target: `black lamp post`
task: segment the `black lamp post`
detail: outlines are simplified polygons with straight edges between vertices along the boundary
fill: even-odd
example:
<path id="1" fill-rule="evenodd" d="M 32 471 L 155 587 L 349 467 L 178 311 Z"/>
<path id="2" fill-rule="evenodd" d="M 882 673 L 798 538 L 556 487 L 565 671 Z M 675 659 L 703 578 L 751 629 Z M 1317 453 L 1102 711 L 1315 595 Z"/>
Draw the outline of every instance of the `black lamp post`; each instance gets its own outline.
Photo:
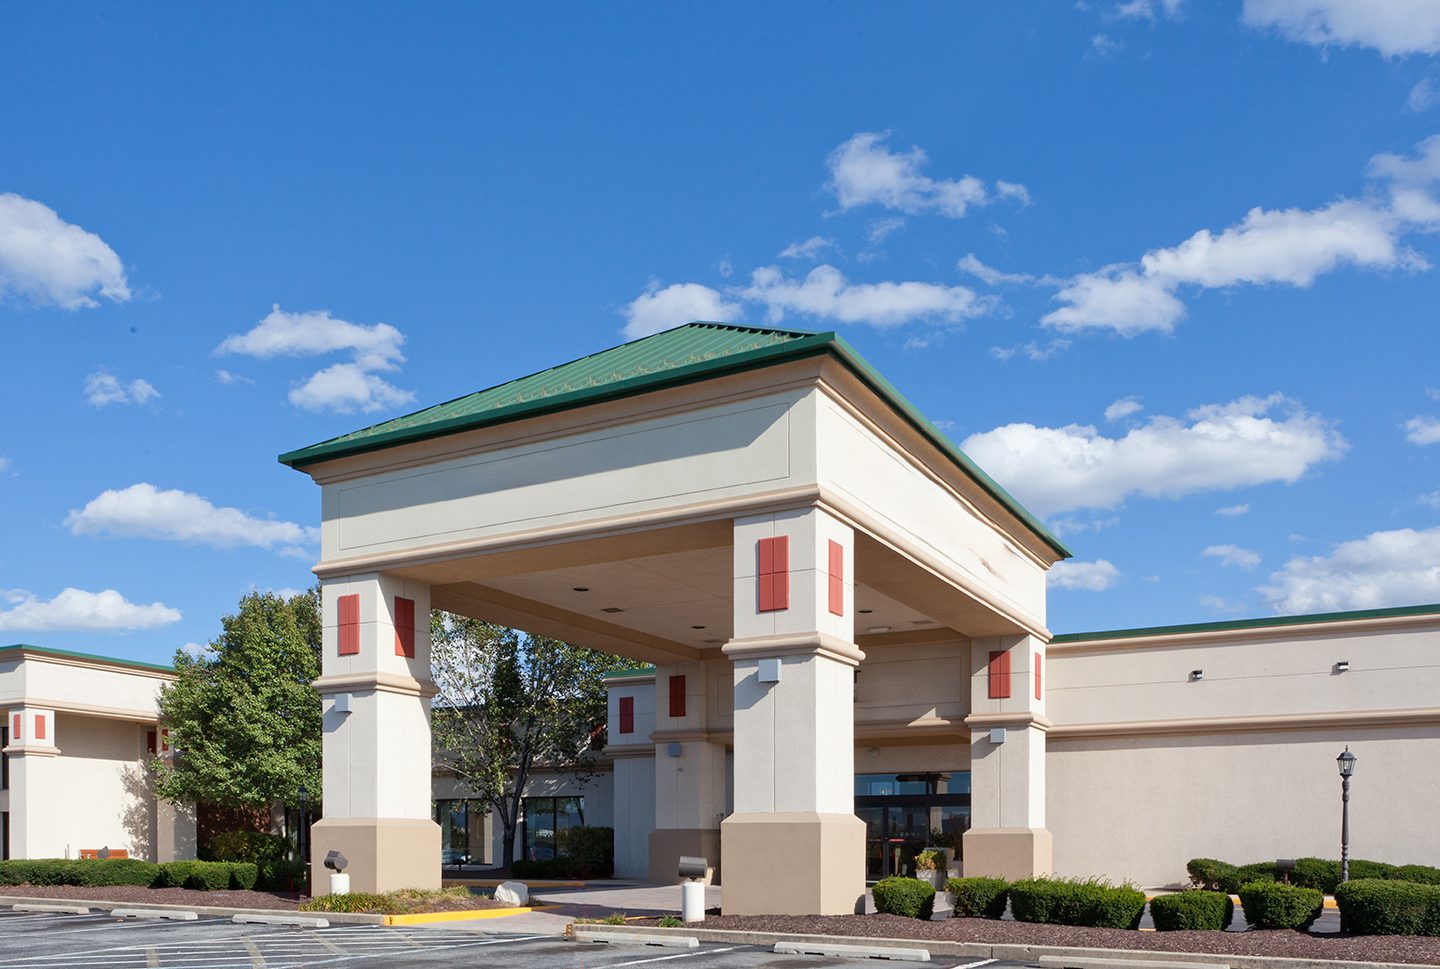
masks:
<path id="1" fill-rule="evenodd" d="M 1342 780 L 1342 834 L 1341 857 L 1341 883 L 1348 881 L 1349 817 L 1350 779 L 1354 772 L 1357 757 L 1349 751 L 1348 746 L 1337 758 L 1338 769 Z"/>
<path id="2" fill-rule="evenodd" d="M 297 836 L 297 847 L 302 861 L 308 864 L 309 860 L 308 843 L 308 793 L 306 787 L 302 784 L 299 788 L 298 794 L 299 808 L 299 820 Z"/>

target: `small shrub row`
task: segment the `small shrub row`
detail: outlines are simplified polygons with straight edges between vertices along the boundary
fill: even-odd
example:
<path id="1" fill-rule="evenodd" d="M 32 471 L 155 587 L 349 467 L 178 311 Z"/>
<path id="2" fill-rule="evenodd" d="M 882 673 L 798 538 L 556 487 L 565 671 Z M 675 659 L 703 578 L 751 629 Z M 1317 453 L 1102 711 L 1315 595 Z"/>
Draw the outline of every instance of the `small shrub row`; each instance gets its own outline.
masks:
<path id="1" fill-rule="evenodd" d="M 290 841 L 281 835 L 244 830 L 226 832 L 216 836 L 203 846 L 200 856 L 202 860 L 215 861 L 250 862 L 282 861 L 290 857 Z"/>
<path id="2" fill-rule="evenodd" d="M 1321 913 L 1324 900 L 1323 892 L 1316 889 L 1271 882 L 1255 882 L 1241 887 L 1238 892 L 1247 922 L 1255 929 L 1307 929 Z"/>
<path id="3" fill-rule="evenodd" d="M 389 915 L 410 914 L 434 909 L 438 906 L 451 907 L 454 901 L 474 899 L 474 895 L 464 886 L 437 890 L 417 889 L 404 889 L 381 894 L 357 892 L 320 896 L 301 904 L 298 910 L 320 912 L 385 914 Z"/>
<path id="4" fill-rule="evenodd" d="M 931 884 L 913 877 L 893 876 L 878 881 L 871 889 L 877 912 L 913 918 L 929 918 L 933 910 L 935 890 Z"/>
<path id="5" fill-rule="evenodd" d="M 1334 893 L 1340 911 L 1342 931 L 1359 934 L 1440 936 L 1440 885 L 1407 882 L 1390 879 L 1354 879 L 1338 886 Z"/>
<path id="6" fill-rule="evenodd" d="M 1234 903 L 1227 893 L 1201 890 L 1189 890 L 1177 893 L 1157 896 L 1150 901 L 1150 912 L 1156 931 L 1205 930 L 1224 930 L 1231 924 L 1234 912 Z"/>
<path id="7" fill-rule="evenodd" d="M 1122 928 L 1137 929 L 1147 901 L 1143 892 L 1129 884 L 1116 886 L 1098 879 L 1031 878 L 1014 882 L 1009 889 L 1011 912 L 1017 921 L 1089 927 Z"/>
<path id="8" fill-rule="evenodd" d="M 1238 866 L 1214 859 L 1196 858 L 1186 865 L 1193 885 L 1202 889 L 1236 894 L 1243 885 L 1259 882 L 1278 881 L 1274 862 L 1260 862 Z M 1381 879 L 1440 885 L 1440 868 L 1421 865 L 1399 865 L 1356 859 L 1349 862 L 1350 879 Z M 1341 867 L 1339 860 L 1305 857 L 1296 859 L 1296 868 L 1289 876 L 1290 883 L 1299 887 L 1316 889 L 1326 894 L 1332 894 L 1340 883 Z"/>
<path id="9" fill-rule="evenodd" d="M 254 889 L 258 876 L 257 866 L 251 863 L 183 861 L 158 864 L 137 859 L 86 859 L 80 860 L 42 859 L 38 860 L 13 860 L 0 862 L 0 885 L 27 884 L 41 886 L 65 885 L 94 887 L 101 886 L 182 887 L 208 891 L 228 889 Z"/>
<path id="10" fill-rule="evenodd" d="M 1004 915 L 1011 883 L 1003 879 L 988 877 L 949 878 L 944 889 L 952 897 L 955 916 L 999 919 Z"/>

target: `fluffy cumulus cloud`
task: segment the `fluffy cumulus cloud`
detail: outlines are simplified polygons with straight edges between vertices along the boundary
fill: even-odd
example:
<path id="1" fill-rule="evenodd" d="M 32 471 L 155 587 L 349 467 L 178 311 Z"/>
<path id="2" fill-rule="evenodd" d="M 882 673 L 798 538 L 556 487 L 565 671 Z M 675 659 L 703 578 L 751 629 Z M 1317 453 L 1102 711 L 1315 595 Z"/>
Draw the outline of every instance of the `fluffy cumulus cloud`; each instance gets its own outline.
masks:
<path id="1" fill-rule="evenodd" d="M 1092 562 L 1068 560 L 1056 563 L 1047 574 L 1047 584 L 1049 588 L 1071 591 L 1103 591 L 1111 587 L 1119 580 L 1121 573 L 1112 563 L 1104 559 L 1099 559 Z"/>
<path id="2" fill-rule="evenodd" d="M 818 236 L 813 236 L 806 240 L 790 244 L 778 254 L 778 258 L 789 259 L 813 260 L 825 252 L 839 247 L 834 239 Z"/>
<path id="3" fill-rule="evenodd" d="M 1216 233 L 1204 228 L 1176 246 L 1151 250 L 1136 263 L 1116 263 L 1064 281 L 1055 298 L 1061 305 L 1042 318 L 1045 325 L 1064 330 L 1107 329 L 1128 337 L 1148 331 L 1170 332 L 1187 311 L 1180 292 L 1250 285 L 1311 286 L 1319 276 L 1347 267 L 1373 271 L 1425 269 L 1426 261 L 1404 241 L 1407 234 L 1440 228 L 1440 203 L 1434 196 L 1435 183 L 1440 180 L 1440 135 L 1421 142 L 1413 156 L 1377 155 L 1369 164 L 1370 190 L 1364 199 L 1340 199 L 1315 209 L 1252 210 L 1239 222 Z"/>
<path id="4" fill-rule="evenodd" d="M 993 194 L 981 179 L 968 175 L 957 179 L 934 179 L 921 172 L 929 158 L 919 146 L 899 153 L 890 150 L 885 143 L 888 137 L 886 132 L 860 132 L 838 147 L 829 155 L 830 189 L 835 195 L 843 212 L 860 206 L 875 205 L 909 214 L 932 212 L 951 218 L 963 218 L 970 208 L 990 204 Z M 994 197 L 1013 199 L 1027 205 L 1030 197 L 1024 186 L 1014 182 L 1003 182 L 996 185 Z"/>
<path id="5" fill-rule="evenodd" d="M 148 604 L 132 603 L 114 589 L 93 592 L 67 587 L 52 599 L 43 600 L 28 592 L 16 590 L 0 593 L 0 631 L 31 631 L 38 632 L 61 631 L 120 631 L 152 628 L 178 622 L 182 617 L 180 612 L 158 601 Z"/>
<path id="6" fill-rule="evenodd" d="M 146 380 L 139 378 L 125 383 L 108 371 L 96 371 L 86 377 L 84 391 L 86 402 L 98 409 L 113 404 L 143 404 L 162 395 Z"/>
<path id="7" fill-rule="evenodd" d="M 1081 508 L 1112 508 L 1133 495 L 1156 498 L 1176 498 L 1196 492 L 1239 488 L 1273 482 L 1293 483 L 1315 465 L 1341 456 L 1348 445 L 1330 423 L 1281 395 L 1248 398 L 1192 409 L 1184 419 L 1155 415 L 1118 437 L 1108 437 L 1090 425 L 1043 427 L 1017 422 L 968 437 L 961 446 L 974 460 L 1035 512 L 1045 515 Z"/>
<path id="8" fill-rule="evenodd" d="M 1417 416 L 1405 422 L 1403 426 L 1407 440 L 1416 445 L 1428 445 L 1440 443 L 1440 418 L 1429 416 Z"/>
<path id="9" fill-rule="evenodd" d="M 1294 557 L 1272 575 L 1260 590 L 1277 613 L 1302 613 L 1374 608 L 1440 601 L 1440 525 L 1426 530 L 1404 529 L 1374 532 L 1362 538 L 1342 543 L 1328 555 Z"/>
<path id="10" fill-rule="evenodd" d="M 1431 0 L 1245 0 L 1242 17 L 1247 26 L 1277 30 L 1289 39 L 1318 46 L 1332 45 L 1345 46 L 1354 45 L 1372 48 L 1388 56 L 1440 53 L 1440 6 Z"/>
<path id="11" fill-rule="evenodd" d="M 116 302 L 128 301 L 131 294 L 119 255 L 97 235 L 63 220 L 45 204 L 9 192 L 0 195 L 0 297 L 11 296 L 39 306 L 56 306 L 71 310 L 99 305 L 96 296 Z"/>
<path id="12" fill-rule="evenodd" d="M 1247 570 L 1253 569 L 1260 564 L 1261 557 L 1258 552 L 1231 544 L 1209 546 L 1203 550 L 1201 554 L 1206 557 L 1218 558 L 1222 566 L 1232 566 Z"/>
<path id="13" fill-rule="evenodd" d="M 789 276 L 777 267 L 764 267 L 753 272 L 750 285 L 740 292 L 743 297 L 763 304 L 772 323 L 780 322 L 789 313 L 847 323 L 864 323 L 883 328 L 918 321 L 952 323 L 990 312 L 995 304 L 987 297 L 981 297 L 967 287 L 910 281 L 904 282 L 850 283 L 840 270 L 830 265 L 821 265 L 810 271 L 803 279 Z"/>
<path id="14" fill-rule="evenodd" d="M 217 506 L 199 495 L 179 490 L 161 490 L 148 483 L 139 483 L 123 489 L 106 490 L 78 510 L 71 511 L 66 520 L 67 527 L 74 535 L 101 535 L 155 539 L 201 544 L 219 548 L 255 547 L 295 555 L 310 555 L 318 541 L 318 529 L 289 522 L 257 517 L 235 508 Z"/>
<path id="15" fill-rule="evenodd" d="M 739 319 L 742 310 L 738 304 L 728 301 L 719 291 L 697 283 L 678 283 L 663 287 L 653 282 L 646 291 L 626 306 L 622 312 L 626 320 L 624 331 L 627 338 L 636 339 L 694 321 L 733 322 Z"/>
<path id="16" fill-rule="evenodd" d="M 401 350 L 405 338 L 401 331 L 387 323 L 362 325 L 335 318 L 327 311 L 285 312 L 278 305 L 250 331 L 229 336 L 216 348 L 216 354 L 237 354 L 263 359 L 285 356 L 296 357 L 349 353 L 353 360 L 324 368 L 292 388 L 289 397 L 292 404 L 311 410 L 328 410 L 344 413 L 359 411 L 369 412 L 413 402 L 414 392 L 400 389 L 379 376 L 379 372 L 395 371 L 405 359 Z"/>

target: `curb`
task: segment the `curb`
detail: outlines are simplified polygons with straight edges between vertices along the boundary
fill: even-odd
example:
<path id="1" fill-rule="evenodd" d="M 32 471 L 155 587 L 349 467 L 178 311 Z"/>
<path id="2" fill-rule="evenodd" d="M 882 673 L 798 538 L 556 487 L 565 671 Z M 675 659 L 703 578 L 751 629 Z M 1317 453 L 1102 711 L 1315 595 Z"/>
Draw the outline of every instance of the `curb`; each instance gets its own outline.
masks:
<path id="1" fill-rule="evenodd" d="M 204 906 L 152 903 L 142 906 L 148 910 L 175 912 L 193 912 L 199 915 L 231 917 L 238 915 L 311 915 L 293 910 L 277 909 L 257 909 L 219 906 Z M 0 904 L 60 903 L 100 909 L 107 912 L 137 908 L 137 902 L 124 902 L 62 898 L 49 898 L 38 896 L 0 896 Z M 330 921 L 339 923 L 385 925 L 387 916 L 358 913 L 313 913 Z"/>
<path id="2" fill-rule="evenodd" d="M 380 916 L 384 920 L 383 924 L 391 926 L 402 925 L 420 925 L 483 919 L 500 918 L 548 910 L 556 906 L 535 906 L 497 909 L 462 910 L 445 912 L 405 914 Z"/>
<path id="3" fill-rule="evenodd" d="M 689 936 L 704 941 L 773 947 L 776 943 L 797 942 L 831 945 L 862 945 L 875 948 L 912 949 L 921 944 L 934 956 L 950 956 L 1038 963 L 1042 956 L 1074 958 L 1101 958 L 1133 961 L 1139 967 L 1158 959 L 1173 959 L 1241 969 L 1440 969 L 1434 965 L 1255 956 L 1227 954 L 1092 948 L 1036 945 L 951 942 L 926 939 L 904 939 L 771 933 L 734 930 L 704 929 L 701 924 L 691 924 L 681 928 L 591 925 L 584 926 L 591 938 L 607 934 L 634 935 L 641 931 L 647 934 Z"/>

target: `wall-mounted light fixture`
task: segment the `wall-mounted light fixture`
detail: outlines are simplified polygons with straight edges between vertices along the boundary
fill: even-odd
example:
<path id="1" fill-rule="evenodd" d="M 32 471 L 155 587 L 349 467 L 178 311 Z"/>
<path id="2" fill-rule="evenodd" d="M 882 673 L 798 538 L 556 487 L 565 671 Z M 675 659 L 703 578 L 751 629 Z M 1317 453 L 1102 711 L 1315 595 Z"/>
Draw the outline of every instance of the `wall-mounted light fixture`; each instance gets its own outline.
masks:
<path id="1" fill-rule="evenodd" d="M 1338 661 L 1333 664 L 1333 673 L 1338 674 L 1348 672 L 1350 668 L 1350 664 L 1349 661 Z"/>
<path id="2" fill-rule="evenodd" d="M 781 676 L 781 661 L 777 658 L 766 658 L 758 661 L 758 683 L 779 683 Z"/>
<path id="3" fill-rule="evenodd" d="M 332 711 L 339 714 L 350 714 L 352 711 L 352 694 L 347 692 L 345 693 L 338 693 L 334 695 Z"/>
<path id="4" fill-rule="evenodd" d="M 989 738 L 991 743 L 997 745 L 1005 743 L 1007 732 L 1006 728 L 1002 727 L 995 727 L 990 729 Z"/>
<path id="5" fill-rule="evenodd" d="M 678 742 L 671 742 L 668 746 L 667 751 L 669 756 L 673 758 L 677 758 L 681 756 L 681 744 Z"/>
<path id="6" fill-rule="evenodd" d="M 1203 680 L 1205 675 L 1203 669 L 1195 669 L 1190 672 L 1189 677 L 1189 681 L 1196 682 Z"/>

